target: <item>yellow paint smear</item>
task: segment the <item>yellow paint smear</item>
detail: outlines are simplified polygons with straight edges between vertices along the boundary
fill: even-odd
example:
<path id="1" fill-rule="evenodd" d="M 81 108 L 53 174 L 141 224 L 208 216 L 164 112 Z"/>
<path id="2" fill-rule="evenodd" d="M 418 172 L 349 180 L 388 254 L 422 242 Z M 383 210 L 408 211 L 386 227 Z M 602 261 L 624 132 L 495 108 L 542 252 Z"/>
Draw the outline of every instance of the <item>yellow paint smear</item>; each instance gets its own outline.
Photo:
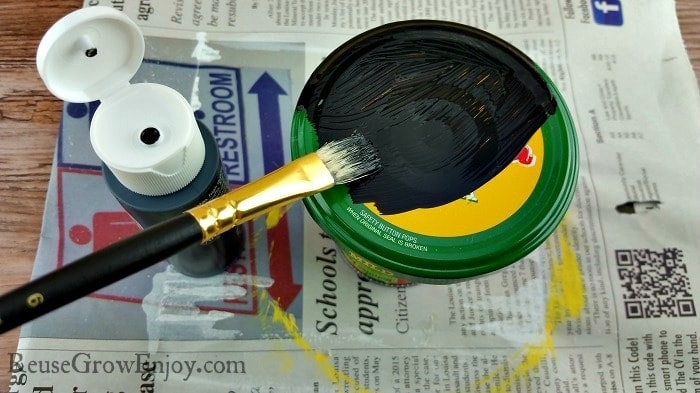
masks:
<path id="1" fill-rule="evenodd" d="M 556 356 L 553 340 L 553 332 L 555 327 L 569 318 L 578 319 L 585 304 L 585 289 L 581 272 L 574 252 L 566 237 L 567 229 L 566 225 L 562 225 L 550 242 L 554 244 L 547 249 L 551 263 L 551 271 L 548 298 L 545 313 L 544 337 L 540 342 L 527 344 L 501 365 L 479 380 L 473 390 L 486 389 L 490 392 L 510 392 L 512 385 L 521 379 L 525 379 L 526 388 L 529 384 L 527 378 L 529 373 L 537 368 L 548 355 Z"/>
<path id="2" fill-rule="evenodd" d="M 265 229 L 258 229 L 252 237 L 252 242 L 251 247 L 254 248 L 258 241 L 266 230 L 274 228 L 278 225 L 280 221 L 287 211 L 287 206 L 275 208 L 269 212 L 265 217 Z"/>
<path id="3" fill-rule="evenodd" d="M 359 383 L 335 368 L 333 366 L 329 356 L 313 348 L 302 336 L 297 326 L 293 316 L 282 309 L 276 301 L 270 298 L 268 293 L 265 291 L 261 293 L 261 302 L 267 303 L 265 309 L 262 315 L 270 318 L 273 323 L 280 324 L 290 336 L 296 345 L 304 351 L 306 355 L 310 357 L 328 379 L 335 385 L 344 384 L 348 385 L 352 391 L 360 393 L 372 393 L 367 389 L 362 387 Z M 286 368 L 292 368 L 287 363 Z"/>
<path id="4" fill-rule="evenodd" d="M 282 217 L 286 214 L 287 209 L 286 205 L 282 207 L 278 207 L 271 210 L 267 215 L 265 219 L 266 224 L 266 228 L 269 229 L 276 227 L 279 223 Z"/>

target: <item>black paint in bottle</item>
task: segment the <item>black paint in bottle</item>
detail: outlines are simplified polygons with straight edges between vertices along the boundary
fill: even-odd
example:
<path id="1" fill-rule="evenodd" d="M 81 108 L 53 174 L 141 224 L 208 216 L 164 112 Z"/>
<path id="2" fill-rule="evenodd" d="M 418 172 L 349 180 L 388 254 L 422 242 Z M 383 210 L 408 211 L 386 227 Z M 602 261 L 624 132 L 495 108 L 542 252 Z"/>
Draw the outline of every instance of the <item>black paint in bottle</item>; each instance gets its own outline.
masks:
<path id="1" fill-rule="evenodd" d="M 218 148 L 212 134 L 201 122 L 197 122 L 205 147 L 205 157 L 201 169 L 191 182 L 183 188 L 171 194 L 158 196 L 150 196 L 137 193 L 124 186 L 116 177 L 107 165 L 103 165 L 103 174 L 110 191 L 127 212 L 143 227 L 147 227 L 179 214 L 190 208 L 221 195 L 229 191 L 228 182 L 222 166 Z M 193 245 L 172 257 L 168 260 L 178 272 L 194 277 L 206 277 L 225 271 L 237 260 L 244 248 L 244 231 L 242 227 L 236 227 L 203 245 Z"/>

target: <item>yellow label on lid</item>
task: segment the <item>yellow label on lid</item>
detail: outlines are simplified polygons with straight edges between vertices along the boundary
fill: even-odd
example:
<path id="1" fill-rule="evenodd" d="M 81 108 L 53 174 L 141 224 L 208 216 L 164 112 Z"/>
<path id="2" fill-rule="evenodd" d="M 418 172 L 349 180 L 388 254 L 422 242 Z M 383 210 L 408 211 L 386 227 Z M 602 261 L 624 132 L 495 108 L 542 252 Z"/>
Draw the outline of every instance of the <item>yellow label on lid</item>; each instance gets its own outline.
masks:
<path id="1" fill-rule="evenodd" d="M 364 204 L 368 209 L 387 222 L 402 229 L 427 236 L 444 237 L 453 237 L 464 236 L 484 231 L 499 225 L 520 209 L 532 193 L 540 177 L 544 155 L 544 143 L 541 130 L 538 130 L 533 136 L 514 161 L 495 177 L 471 194 L 450 203 L 433 208 L 417 209 L 404 213 L 393 215 L 380 215 L 374 204 Z"/>

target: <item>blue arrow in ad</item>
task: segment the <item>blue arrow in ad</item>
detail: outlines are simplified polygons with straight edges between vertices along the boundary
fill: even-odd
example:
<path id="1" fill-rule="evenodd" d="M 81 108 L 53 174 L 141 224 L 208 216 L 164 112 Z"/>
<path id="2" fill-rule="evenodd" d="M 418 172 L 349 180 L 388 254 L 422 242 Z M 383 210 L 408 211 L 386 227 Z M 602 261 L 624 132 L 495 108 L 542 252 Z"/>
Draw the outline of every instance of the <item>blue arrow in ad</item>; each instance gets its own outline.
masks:
<path id="1" fill-rule="evenodd" d="M 280 116 L 279 96 L 287 94 L 279 84 L 265 71 L 249 90 L 248 94 L 256 94 L 258 97 L 258 107 L 260 122 L 262 142 L 264 169 L 266 174 L 280 167 L 284 164 L 284 150 Z"/>

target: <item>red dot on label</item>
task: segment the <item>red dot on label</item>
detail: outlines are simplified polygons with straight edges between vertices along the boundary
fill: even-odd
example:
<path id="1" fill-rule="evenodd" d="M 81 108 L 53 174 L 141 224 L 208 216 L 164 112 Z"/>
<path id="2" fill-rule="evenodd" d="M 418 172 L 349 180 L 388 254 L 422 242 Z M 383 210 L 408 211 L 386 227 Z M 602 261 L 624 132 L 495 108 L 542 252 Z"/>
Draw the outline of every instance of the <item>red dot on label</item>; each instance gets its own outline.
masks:
<path id="1" fill-rule="evenodd" d="M 69 236 L 71 240 L 75 243 L 80 245 L 84 245 L 90 242 L 92 237 L 91 230 L 87 227 L 83 225 L 76 225 L 71 227 L 69 231 Z"/>

